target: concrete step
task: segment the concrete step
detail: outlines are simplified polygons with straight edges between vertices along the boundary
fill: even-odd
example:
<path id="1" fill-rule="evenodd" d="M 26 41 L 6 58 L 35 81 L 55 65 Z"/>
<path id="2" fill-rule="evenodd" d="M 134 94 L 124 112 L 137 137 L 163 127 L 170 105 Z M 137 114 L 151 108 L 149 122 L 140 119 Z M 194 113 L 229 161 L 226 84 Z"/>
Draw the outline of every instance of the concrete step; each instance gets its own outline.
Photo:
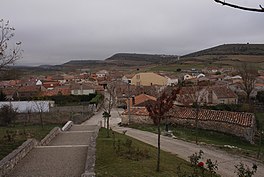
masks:
<path id="1" fill-rule="evenodd" d="M 48 145 L 48 146 L 52 146 L 69 145 L 88 145 L 90 141 L 90 138 L 92 134 L 92 132 L 64 132 L 66 133 L 61 133 L 54 138 Z"/>
<path id="2" fill-rule="evenodd" d="M 98 127 L 95 125 L 73 125 L 70 129 L 69 131 L 93 131 Z"/>
<path id="3" fill-rule="evenodd" d="M 85 163 L 87 154 L 87 147 L 83 146 L 77 147 L 49 147 L 35 148 L 19 163 L 17 165 L 13 170 L 7 177 L 16 177 L 14 176 L 21 177 L 70 177 L 81 176 L 85 167 Z"/>

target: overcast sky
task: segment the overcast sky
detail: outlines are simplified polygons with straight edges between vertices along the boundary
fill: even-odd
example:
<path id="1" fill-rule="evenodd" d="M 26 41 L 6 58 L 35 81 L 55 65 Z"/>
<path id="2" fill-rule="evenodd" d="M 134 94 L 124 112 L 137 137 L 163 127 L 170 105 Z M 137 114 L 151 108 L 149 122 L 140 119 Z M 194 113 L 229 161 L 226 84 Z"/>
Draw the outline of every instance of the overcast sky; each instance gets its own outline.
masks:
<path id="1" fill-rule="evenodd" d="M 16 28 L 14 40 L 18 41 L 22 41 L 22 46 L 24 51 L 23 58 L 19 60 L 18 64 L 61 64 L 72 59 L 104 59 L 116 53 L 122 52 L 137 53 L 164 54 L 182 55 L 187 53 L 222 44 L 233 43 L 264 43 L 264 13 L 260 13 L 248 12 L 227 7 L 216 3 L 212 0 L 1 0 L 0 7 L 0 19 L 9 20 L 11 25 Z M 263 0 L 226 0 L 226 2 L 233 2 L 237 4 L 254 7 L 258 7 L 260 3 L 264 4 Z"/>

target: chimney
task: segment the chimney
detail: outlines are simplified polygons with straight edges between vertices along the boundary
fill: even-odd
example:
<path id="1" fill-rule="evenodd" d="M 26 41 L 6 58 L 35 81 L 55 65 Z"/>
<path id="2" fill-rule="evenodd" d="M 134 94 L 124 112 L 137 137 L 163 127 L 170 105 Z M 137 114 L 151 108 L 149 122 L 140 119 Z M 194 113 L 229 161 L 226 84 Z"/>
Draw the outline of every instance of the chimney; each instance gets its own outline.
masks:
<path id="1" fill-rule="evenodd" d="M 136 105 L 135 104 L 135 96 L 132 96 L 132 106 Z"/>

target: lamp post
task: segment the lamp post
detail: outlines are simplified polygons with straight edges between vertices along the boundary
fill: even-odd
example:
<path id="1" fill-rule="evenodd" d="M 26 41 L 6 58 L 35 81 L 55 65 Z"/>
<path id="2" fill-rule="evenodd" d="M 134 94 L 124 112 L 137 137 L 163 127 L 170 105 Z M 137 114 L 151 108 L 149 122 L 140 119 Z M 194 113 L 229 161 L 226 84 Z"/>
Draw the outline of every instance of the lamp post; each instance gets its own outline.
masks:
<path id="1" fill-rule="evenodd" d="M 131 117 L 130 106 L 130 86 L 131 80 L 128 80 L 127 84 L 128 82 L 128 125 L 130 122 Z"/>

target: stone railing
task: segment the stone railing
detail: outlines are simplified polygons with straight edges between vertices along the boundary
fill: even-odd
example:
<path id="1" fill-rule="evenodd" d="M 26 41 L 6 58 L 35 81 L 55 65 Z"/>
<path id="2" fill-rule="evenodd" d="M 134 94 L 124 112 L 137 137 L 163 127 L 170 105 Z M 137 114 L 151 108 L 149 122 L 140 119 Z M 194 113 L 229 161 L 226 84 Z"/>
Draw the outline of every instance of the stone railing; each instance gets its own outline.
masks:
<path id="1" fill-rule="evenodd" d="M 98 134 L 99 130 L 101 127 L 101 122 L 99 122 L 99 126 L 97 126 L 90 139 L 90 141 L 87 151 L 87 155 L 85 167 L 85 172 L 80 176 L 83 177 L 95 177 L 95 171 L 94 171 L 96 156 L 96 141 Z"/>
<path id="2" fill-rule="evenodd" d="M 48 135 L 44 136 L 46 137 L 42 139 L 39 144 L 40 146 L 44 146 L 50 143 L 52 139 L 54 139 L 61 131 L 59 127 L 56 127 L 54 128 L 50 131 Z"/>
<path id="3" fill-rule="evenodd" d="M 0 161 L 0 177 L 3 177 L 7 175 L 15 166 L 20 160 L 24 157 L 36 146 L 44 146 L 51 142 L 61 131 L 59 127 L 55 127 L 50 131 L 48 135 L 47 135 L 39 142 L 35 139 L 29 139 L 26 141 L 20 146 Z"/>
<path id="4" fill-rule="evenodd" d="M 62 128 L 61 130 L 63 131 L 67 131 L 72 127 L 73 123 L 72 121 L 68 121 Z"/>
<path id="5" fill-rule="evenodd" d="M 15 150 L 8 155 L 3 159 L 0 162 L 0 176 L 3 177 L 7 175 L 21 159 L 27 155 L 38 143 L 37 140 L 33 139 L 29 139 L 26 141 L 20 146 Z"/>

